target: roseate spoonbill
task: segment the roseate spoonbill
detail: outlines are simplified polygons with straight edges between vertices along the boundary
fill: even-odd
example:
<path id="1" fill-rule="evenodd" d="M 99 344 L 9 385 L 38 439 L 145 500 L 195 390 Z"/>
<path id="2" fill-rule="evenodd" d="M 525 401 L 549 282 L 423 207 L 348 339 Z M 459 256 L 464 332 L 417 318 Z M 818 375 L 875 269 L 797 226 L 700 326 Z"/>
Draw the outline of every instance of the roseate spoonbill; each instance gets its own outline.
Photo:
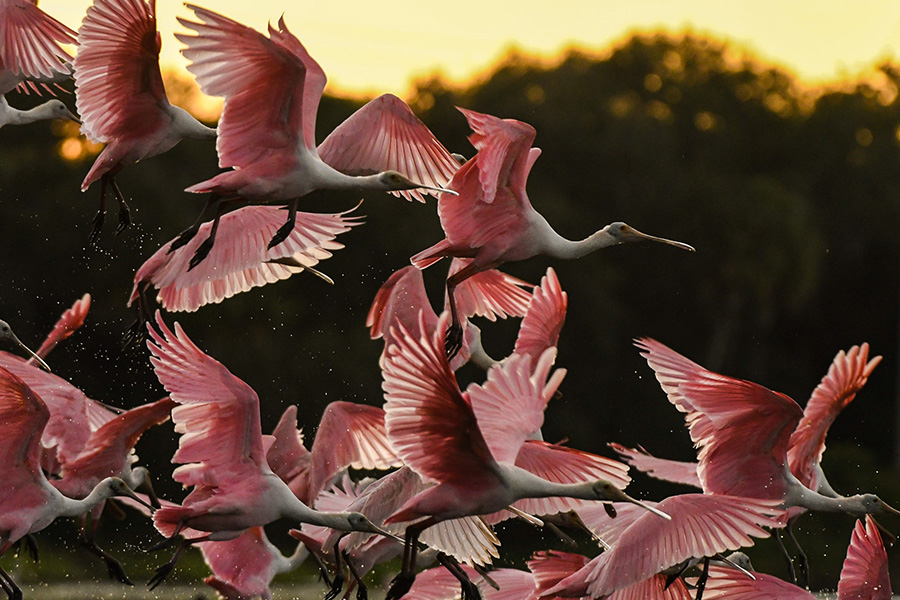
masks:
<path id="1" fill-rule="evenodd" d="M 29 88 L 40 95 L 39 85 L 53 93 L 48 84 L 62 82 L 71 76 L 70 56 L 60 45 L 75 44 L 75 32 L 38 8 L 36 0 L 0 0 L 0 30 L 3 36 L 0 45 L 0 126 L 25 124 L 46 119 L 65 119 L 80 122 L 59 99 L 53 99 L 34 108 L 23 111 L 10 107 L 5 97 L 7 93 L 18 87 L 27 92 Z"/>
<path id="2" fill-rule="evenodd" d="M 477 154 L 457 171 L 448 187 L 458 194 L 443 194 L 439 197 L 438 212 L 446 238 L 411 258 L 412 264 L 423 269 L 447 256 L 473 258 L 469 265 L 447 278 L 447 291 L 452 319 L 447 335 L 447 351 L 452 356 L 460 349 L 462 332 L 455 294 L 456 287 L 464 280 L 479 272 L 497 267 L 506 262 L 524 260 L 540 254 L 562 259 L 575 259 L 602 248 L 621 243 L 637 241 L 656 241 L 693 251 L 690 245 L 644 234 L 621 222 L 610 224 L 581 241 L 570 241 L 555 232 L 543 216 L 532 207 L 525 190 L 527 175 L 541 151 L 532 147 L 536 133 L 533 127 L 520 121 L 504 119 L 460 108 L 473 131 L 469 139 L 478 150 Z"/>
<path id="3" fill-rule="evenodd" d="M 189 67 L 204 93 L 226 98 L 218 129 L 217 147 L 220 167 L 230 170 L 186 189 L 191 192 L 212 194 L 198 220 L 171 248 L 176 249 L 196 234 L 202 220 L 214 209 L 216 221 L 225 207 L 248 203 L 289 205 L 287 221 L 269 242 L 270 248 L 284 241 L 293 229 L 299 198 L 317 189 L 386 191 L 422 200 L 420 189 L 438 193 L 458 168 L 458 163 L 402 101 L 388 93 L 370 102 L 336 128 L 318 148 L 315 143 L 315 118 L 326 79 L 325 73 L 280 18 L 277 29 L 269 25 L 269 37 L 212 11 L 187 3 L 200 22 L 179 18 L 180 23 L 198 35 L 175 34 L 188 47 L 181 51 L 191 62 Z M 214 243 L 216 232 L 215 220 L 209 236 L 196 251 L 191 267 L 201 262 Z"/>
<path id="4" fill-rule="evenodd" d="M 384 532 L 360 513 L 325 513 L 308 508 L 267 465 L 260 423 L 258 396 L 248 385 L 229 372 L 226 367 L 200 350 L 187 336 L 176 322 L 174 335 L 157 311 L 156 323 L 159 333 L 148 324 L 150 359 L 159 380 L 179 405 L 172 410 L 172 418 L 181 437 L 173 462 L 182 463 L 173 473 L 173 479 L 193 489 L 179 506 L 161 508 L 154 515 L 154 525 L 168 538 L 151 549 L 159 549 L 174 543 L 179 534 L 186 536 L 169 562 L 159 568 L 148 584 L 152 588 L 162 582 L 173 569 L 183 551 L 193 543 L 233 539 L 250 527 L 261 526 L 282 517 L 348 531 Z M 240 444 L 220 444 L 222 439 L 244 441 Z"/>
<path id="5" fill-rule="evenodd" d="M 490 571 L 489 576 L 497 588 L 489 584 L 480 584 L 479 588 L 485 600 L 521 600 L 533 598 L 535 587 L 535 581 L 533 575 L 529 572 L 508 568 L 501 568 Z M 459 588 L 457 579 L 444 568 L 433 568 L 422 571 L 418 576 L 410 591 L 410 597 L 420 600 L 455 600 L 459 598 Z M 467 566 L 461 567 L 469 577 L 474 579 L 477 571 Z"/>
<path id="6" fill-rule="evenodd" d="M 698 450 L 698 476 L 705 492 L 781 500 L 785 508 L 799 508 L 831 512 L 841 512 L 860 517 L 866 514 L 900 514 L 873 494 L 864 494 L 847 497 L 826 495 L 807 486 L 820 486 L 817 481 L 803 481 L 793 473 L 788 455 L 792 435 L 804 415 L 799 406 L 786 395 L 769 390 L 760 385 L 711 372 L 655 340 L 644 338 L 636 342 L 672 404 L 685 415 L 691 436 Z M 838 411 L 827 407 L 831 394 L 821 391 L 810 410 L 810 422 L 825 423 L 824 428 L 815 426 L 801 429 L 802 442 L 797 443 L 796 465 L 800 463 L 800 453 L 806 453 L 804 460 L 817 465 L 824 449 L 824 435 Z M 847 381 L 858 382 L 848 387 L 837 386 L 845 391 L 836 395 L 839 400 L 851 399 L 874 365 L 863 352 L 854 352 L 850 362 L 858 366 L 841 374 L 841 367 L 829 372 L 817 392 L 833 385 L 847 375 Z M 804 478 L 817 472 L 815 468 L 807 468 L 800 473 Z M 835 364 L 843 363 L 840 353 Z"/>
<path id="7" fill-rule="evenodd" d="M 606 539 L 613 547 L 589 562 L 578 571 L 547 590 L 544 595 L 603 597 L 652 577 L 684 561 L 697 557 L 706 557 L 753 544 L 752 537 L 764 538 L 770 535 L 763 527 L 781 527 L 787 515 L 778 507 L 779 501 L 703 494 L 685 494 L 670 497 L 660 502 L 656 507 L 671 516 L 671 520 L 657 519 L 645 513 L 632 511 L 630 522 L 623 530 L 618 524 L 611 525 L 617 530 L 615 539 Z"/>
<path id="8" fill-rule="evenodd" d="M 841 573 L 837 591 L 837 600 L 890 600 L 892 596 L 886 553 L 877 526 L 870 515 L 866 515 L 865 526 L 859 519 L 854 528 Z M 781 600 L 815 600 L 815 596 L 808 591 L 767 574 L 752 572 L 754 579 L 736 570 L 721 566 L 711 566 L 707 592 L 707 599 L 751 600 L 762 598 L 777 598 Z"/>
<path id="9" fill-rule="evenodd" d="M 170 241 L 154 253 L 136 272 L 129 304 L 136 303 L 138 318 L 130 330 L 129 337 L 143 336 L 143 324 L 149 317 L 145 293 L 152 286 L 158 288 L 157 301 L 168 311 L 194 311 L 207 304 L 219 302 L 236 294 L 286 278 L 307 269 L 332 284 L 330 279 L 313 268 L 319 262 L 328 258 L 343 245 L 335 241 L 336 236 L 361 223 L 361 218 L 350 214 L 354 210 L 333 214 L 303 213 L 285 243 L 269 250 L 265 245 L 284 218 L 276 207 L 253 206 L 242 208 L 223 216 L 220 221 L 219 244 L 202 266 L 189 271 L 186 266 L 200 244 L 199 237 L 174 251 L 170 251 L 175 240 Z M 209 231 L 210 223 L 201 225 L 201 232 Z"/>
<path id="10" fill-rule="evenodd" d="M 158 64 L 161 40 L 156 23 L 155 0 L 96 0 L 88 9 L 78 33 L 79 49 L 73 64 L 76 89 L 76 104 L 83 121 L 82 131 L 91 141 L 108 143 L 93 164 L 81 185 L 82 192 L 99 179 L 101 188 L 100 208 L 94 219 L 90 243 L 96 243 L 104 220 L 107 187 L 111 187 L 119 206 L 118 234 L 130 224 L 128 205 L 114 178 L 125 166 L 166 152 L 183 139 L 215 139 L 215 130 L 202 124 L 182 108 L 169 104 Z"/>
<path id="11" fill-rule="evenodd" d="M 109 477 L 100 481 L 84 499 L 73 499 L 66 497 L 50 484 L 40 468 L 40 440 L 42 431 L 49 419 L 49 411 L 39 396 L 14 374 L 0 367 L 0 421 L 3 425 L 3 434 L 0 438 L 0 458 L 3 462 L 4 484 L 0 490 L 0 556 L 25 535 L 39 531 L 47 526 L 59 516 L 77 516 L 92 509 L 96 505 L 114 496 L 123 495 L 138 499 L 122 479 Z M 10 576 L 0 568 L 0 586 L 10 598 L 21 599 L 22 593 Z"/>
<path id="12" fill-rule="evenodd" d="M 775 412 L 769 413 L 770 425 L 779 427 L 777 439 L 771 440 L 774 459 L 767 446 L 746 449 L 752 456 L 743 458 L 733 442 L 723 441 L 735 424 L 718 416 L 715 427 L 723 432 L 713 437 L 722 438 L 709 444 L 726 449 L 709 452 L 714 455 L 712 484 L 702 483 L 703 490 L 760 497 L 783 493 L 791 516 L 786 527 L 788 535 L 799 552 L 800 582 L 804 584 L 808 576 L 808 562 L 790 526 L 806 509 L 845 512 L 857 516 L 870 512 L 895 511 L 870 493 L 849 498 L 838 495 L 827 481 L 820 465 L 829 427 L 865 384 L 881 357 L 870 359 L 868 343 L 838 352 L 826 374 L 813 392 L 798 423 L 792 418 L 801 410 L 791 398 L 756 385 L 712 373 L 657 342 L 645 340 L 638 342 L 669 398 L 683 412 L 694 414 L 687 406 L 677 388 L 684 382 L 711 400 L 716 393 L 743 394 L 749 398 L 748 404 L 766 410 L 774 405 Z M 749 433 L 759 426 L 770 432 L 760 415 L 743 423 Z M 779 536 L 775 536 L 788 562 L 791 577 L 797 580 L 792 560 Z M 729 470 L 725 463 L 736 459 L 744 465 L 723 479 L 719 474 Z M 700 422 L 707 422 L 707 417 L 696 416 L 699 437 L 706 435 Z M 770 470 L 774 471 L 777 482 L 774 488 L 767 484 Z M 806 502 L 822 503 L 833 508 L 807 506 Z M 751 478 L 741 483 L 733 480 L 742 476 Z M 789 477 L 783 482 L 780 471 L 786 471 Z M 720 383 L 709 383 L 717 378 Z M 714 410 L 721 411 L 725 405 Z"/>
<path id="13" fill-rule="evenodd" d="M 304 562 L 309 555 L 309 551 L 301 542 L 289 556 L 283 555 L 279 549 L 269 541 L 262 526 L 257 526 L 248 529 L 235 539 L 215 542 L 201 542 L 197 544 L 212 574 L 203 581 L 212 587 L 224 598 L 231 600 L 260 597 L 266 600 L 271 600 L 272 596 L 269 586 L 276 575 L 292 571 Z"/>
<path id="14" fill-rule="evenodd" d="M 152 486 L 152 479 L 146 466 L 132 467 L 135 460 L 134 447 L 143 433 L 151 427 L 166 422 L 175 403 L 167 397 L 159 401 L 133 408 L 114 416 L 94 431 L 78 456 L 62 463 L 59 478 L 52 480 L 51 484 L 64 495 L 71 498 L 84 498 L 104 478 L 114 476 L 121 478 L 133 490 L 146 489 L 152 504 L 158 508 L 159 504 Z M 87 513 L 80 516 L 81 544 L 106 563 L 109 576 L 124 583 L 132 585 L 121 564 L 96 544 L 96 531 L 106 502 L 100 502 L 90 510 L 91 522 L 87 524 Z"/>
<path id="15" fill-rule="evenodd" d="M 462 314 L 466 316 L 464 337 L 461 350 L 450 362 L 454 371 L 470 360 L 486 370 L 496 362 L 484 351 L 480 341 L 480 329 L 468 321 L 468 317 L 483 316 L 492 321 L 509 316 L 524 317 L 531 298 L 523 288 L 534 286 L 497 270 L 487 270 L 468 279 L 457 289 L 461 299 L 459 304 Z M 434 311 L 426 293 L 422 273 L 413 266 L 407 266 L 393 273 L 377 292 L 366 321 L 372 339 L 385 338 L 385 349 L 392 343 L 396 323 L 402 323 L 406 329 L 414 335 L 418 335 L 419 313 L 423 313 L 428 335 L 437 327 L 438 316 Z M 451 265 L 451 272 L 463 268 L 468 259 L 454 259 Z M 384 362 L 385 351 L 379 361 Z"/>
<path id="16" fill-rule="evenodd" d="M 38 355 L 22 342 L 19 339 L 12 330 L 10 326 L 4 321 L 0 320 L 0 340 L 11 343 L 18 347 L 29 355 L 33 361 L 37 362 L 40 367 L 49 373 L 50 369 L 46 362 Z"/>
<path id="17" fill-rule="evenodd" d="M 513 464 L 528 434 L 541 425 L 544 406 L 561 382 L 565 370 L 557 370 L 548 381 L 555 350 L 548 349 L 533 368 L 530 357 L 514 355 L 490 370 L 485 386 L 472 384 L 464 394 L 459 388 L 443 347 L 442 336 L 448 317 L 445 312 L 434 335 L 416 338 L 408 334 L 401 324 L 397 343 L 390 346 L 383 369 L 387 433 L 397 454 L 426 481 L 438 484 L 415 496 L 387 519 L 387 523 L 416 520 L 407 527 L 403 566 L 387 596 L 392 599 L 403 597 L 414 580 L 416 544 L 420 532 L 442 520 L 497 512 L 524 498 L 563 496 L 592 500 L 621 500 L 637 503 L 665 518 L 670 518 L 665 513 L 644 505 L 605 480 L 568 484 L 551 482 Z M 505 423 L 479 422 L 473 409 L 473 396 L 499 395 L 498 404 L 514 402 L 529 409 L 506 415 Z M 478 591 L 464 583 L 463 595 L 476 595 Z M 486 427 L 490 435 L 481 434 Z M 426 331 L 423 322 L 419 331 Z"/>

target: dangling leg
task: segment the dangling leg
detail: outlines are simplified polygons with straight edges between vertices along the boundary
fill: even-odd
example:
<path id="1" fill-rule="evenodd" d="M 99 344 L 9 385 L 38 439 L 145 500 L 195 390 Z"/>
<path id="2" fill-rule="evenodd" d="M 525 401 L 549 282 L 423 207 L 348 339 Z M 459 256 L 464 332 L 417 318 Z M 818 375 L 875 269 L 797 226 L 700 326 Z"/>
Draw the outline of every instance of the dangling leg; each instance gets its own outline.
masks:
<path id="1" fill-rule="evenodd" d="M 204 541 L 206 537 L 193 540 L 183 540 L 178 547 L 170 560 L 165 564 L 158 567 L 153 577 L 147 583 L 149 589 L 152 590 L 165 580 L 171 573 L 184 550 L 189 547 L 196 541 Z"/>
<path id="2" fill-rule="evenodd" d="M 415 579 L 416 557 L 418 546 L 418 538 L 422 531 L 437 522 L 432 516 L 406 527 L 404 552 L 401 572 L 393 579 L 384 600 L 397 600 L 405 595 L 411 587 Z"/>
<path id="3" fill-rule="evenodd" d="M 455 296 L 455 288 L 461 283 L 484 269 L 475 265 L 473 262 L 466 266 L 447 278 L 446 286 L 451 317 L 451 322 L 445 336 L 445 348 L 448 360 L 451 360 L 461 349 L 463 337 L 463 331 L 457 307 Z"/>
<path id="4" fill-rule="evenodd" d="M 167 252 L 169 254 L 188 243 L 198 232 L 200 228 L 205 221 L 207 216 L 213 208 L 217 208 L 218 203 L 221 199 L 219 195 L 212 193 L 207 199 L 200 214 L 194 223 L 189 227 L 180 233 L 178 237 L 171 244 Z"/>
<path id="5" fill-rule="evenodd" d="M 114 176 L 110 176 L 110 180 L 115 196 L 119 203 L 118 225 L 115 234 L 118 235 L 130 225 L 131 221 L 129 208 L 125 199 L 118 186 Z"/>
<path id="6" fill-rule="evenodd" d="M 792 582 L 795 584 L 797 583 L 797 578 L 793 563 L 793 560 L 791 556 L 788 552 L 783 542 L 781 530 L 776 530 L 773 537 L 774 537 L 781 551 L 787 562 L 788 571 Z"/>
<path id="7" fill-rule="evenodd" d="M 102 508 L 101 511 L 92 511 L 90 514 L 90 524 L 87 515 L 82 516 L 80 538 L 80 542 L 82 546 L 90 552 L 104 561 L 110 578 L 115 579 L 124 584 L 129 585 L 133 585 L 120 562 L 114 557 L 98 546 L 96 542 L 96 531 L 99 524 L 99 517 L 102 512 Z"/>
<path id="8" fill-rule="evenodd" d="M 146 337 L 147 333 L 145 326 L 147 322 L 153 323 L 149 310 L 146 297 L 146 292 L 150 285 L 150 281 L 142 281 L 137 284 L 138 296 L 135 301 L 136 320 L 131 324 L 122 337 L 121 346 L 123 350 L 141 344 Z"/>
<path id="9" fill-rule="evenodd" d="M 17 586 L 11 577 L 0 567 L 0 586 L 7 595 L 10 600 L 23 600 L 23 595 L 21 589 Z"/>
<path id="10" fill-rule="evenodd" d="M 809 571 L 808 562 L 808 558 L 796 538 L 792 528 L 792 522 L 789 520 L 785 528 L 790 539 L 798 551 L 798 568 L 797 585 L 805 589 L 808 588 Z"/>
<path id="11" fill-rule="evenodd" d="M 363 582 L 361 577 L 352 562 L 348 554 L 344 551 L 342 551 L 344 561 L 353 580 L 353 582 L 350 587 L 353 585 L 357 585 L 356 600 L 368 600 L 367 586 Z"/>
<path id="12" fill-rule="evenodd" d="M 461 587 L 461 600 L 481 600 L 481 594 L 476 584 L 474 584 L 465 572 L 460 566 L 456 559 L 443 553 L 438 553 L 437 558 L 440 563 L 452 574 L 459 580 Z"/>
<path id="13" fill-rule="evenodd" d="M 101 193 L 100 194 L 100 207 L 92 221 L 93 226 L 89 238 L 88 246 L 96 247 L 98 243 L 100 233 L 105 219 L 106 209 L 105 201 L 106 199 L 107 175 L 103 175 L 100 180 Z"/>
<path id="14" fill-rule="evenodd" d="M 288 216 L 286 221 L 277 231 L 268 244 L 267 249 L 270 249 L 283 242 L 287 239 L 292 232 L 295 226 L 299 199 L 292 199 L 288 204 Z"/>
<path id="15" fill-rule="evenodd" d="M 226 208 L 246 203 L 243 199 L 239 198 L 233 198 L 235 199 L 221 200 L 216 204 L 216 213 L 211 228 L 210 233 L 206 240 L 199 245 L 189 263 L 188 272 L 199 265 L 207 256 L 213 247 L 215 240 L 215 236 L 219 225 L 220 219 Z"/>
<path id="16" fill-rule="evenodd" d="M 709 557 L 703 557 L 704 565 L 702 573 L 700 577 L 697 582 L 697 590 L 695 600 L 702 600 L 702 596 L 705 589 L 706 584 L 709 577 L 709 565 L 710 561 Z"/>
<path id="17" fill-rule="evenodd" d="M 325 596 L 325 600 L 333 600 L 341 594 L 345 581 L 342 563 L 342 554 L 339 548 L 340 541 L 345 535 L 340 535 L 333 548 L 335 567 L 335 575 L 329 591 Z"/>
<path id="18" fill-rule="evenodd" d="M 186 525 L 186 520 L 180 521 L 171 535 L 160 542 L 149 547 L 144 551 L 148 552 L 154 552 L 169 547 L 174 544 L 177 538 Z"/>

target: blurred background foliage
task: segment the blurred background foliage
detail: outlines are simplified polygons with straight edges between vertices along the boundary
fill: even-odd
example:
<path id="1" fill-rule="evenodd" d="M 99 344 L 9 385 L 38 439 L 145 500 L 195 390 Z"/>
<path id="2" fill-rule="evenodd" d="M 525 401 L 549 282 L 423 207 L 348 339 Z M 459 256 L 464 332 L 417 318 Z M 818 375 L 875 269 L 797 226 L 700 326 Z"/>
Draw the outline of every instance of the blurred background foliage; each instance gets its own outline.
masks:
<path id="1" fill-rule="evenodd" d="M 571 50 L 554 65 L 514 53 L 468 87 L 451 87 L 439 79 L 420 82 L 410 104 L 449 150 L 471 156 L 467 125 L 455 105 L 532 123 L 542 152 L 529 180 L 530 200 L 564 236 L 581 239 L 611 221 L 622 220 L 643 231 L 693 244 L 696 255 L 653 244 L 614 247 L 573 262 L 553 264 L 570 299 L 557 365 L 569 369 L 561 394 L 548 408 L 545 438 L 608 455 L 607 441 L 638 444 L 659 455 L 687 460 L 694 456 L 686 429 L 631 343 L 636 336 L 653 336 L 709 368 L 780 390 L 804 404 L 838 350 L 867 341 L 884 359 L 864 390 L 833 426 L 824 465 L 836 489 L 847 494 L 873 490 L 895 506 L 899 504 L 897 420 L 898 316 L 900 309 L 900 66 L 884 64 L 868 80 L 828 89 L 806 89 L 787 75 L 706 38 L 635 36 L 602 57 Z M 218 172 L 213 143 L 186 141 L 167 154 L 128 168 L 117 178 L 133 209 L 134 226 L 115 238 L 113 212 L 97 249 L 85 248 L 100 190 L 76 191 L 98 148 L 78 138 L 77 126 L 50 124 L 0 130 L 0 314 L 26 343 L 36 347 L 63 310 L 87 291 L 94 300 L 86 326 L 49 356 L 52 367 L 92 397 L 117 406 L 131 407 L 163 396 L 142 347 L 122 351 L 119 340 L 134 316 L 126 306 L 134 272 L 148 256 L 192 222 L 204 200 L 181 190 Z M 363 322 L 376 289 L 410 257 L 442 237 L 433 199 L 426 206 L 369 193 L 360 209 L 367 222 L 339 238 L 347 247 L 319 267 L 336 280 L 333 287 L 305 273 L 190 314 L 164 315 L 169 323 L 178 319 L 194 341 L 253 387 L 260 395 L 264 430 L 269 432 L 286 406 L 298 403 L 303 430 L 311 437 L 325 404 L 336 399 L 381 404 L 380 341 L 371 341 Z M 813 561 L 813 587 L 834 587 L 853 523 L 849 516 L 801 519 L 799 533 Z M 143 463 L 155 471 L 159 490 L 176 501 L 183 494 L 169 478 L 176 437 L 168 424 L 146 434 L 137 449 Z M 363 102 L 325 96 L 318 119 L 319 141 Z M 481 323 L 487 352 L 498 358 L 510 353 L 518 323 Z M 359 195 L 318 192 L 305 197 L 300 210 L 336 212 L 356 205 Z M 539 257 L 504 269 L 537 284 L 550 262 Z M 505 558 L 519 560 L 537 548 L 533 533 L 512 527 L 528 543 L 504 545 Z M 175 103 L 189 107 L 198 100 L 192 84 L 168 77 Z M 772 541 L 763 541 L 756 566 L 785 575 Z M 675 491 L 635 474 L 634 494 L 653 499 Z M 441 299 L 444 264 L 425 272 L 435 306 Z M 462 385 L 483 375 L 468 366 L 459 375 Z M 134 536 L 153 539 L 152 530 L 136 524 Z M 39 99 L 21 96 L 11 99 L 19 108 Z"/>

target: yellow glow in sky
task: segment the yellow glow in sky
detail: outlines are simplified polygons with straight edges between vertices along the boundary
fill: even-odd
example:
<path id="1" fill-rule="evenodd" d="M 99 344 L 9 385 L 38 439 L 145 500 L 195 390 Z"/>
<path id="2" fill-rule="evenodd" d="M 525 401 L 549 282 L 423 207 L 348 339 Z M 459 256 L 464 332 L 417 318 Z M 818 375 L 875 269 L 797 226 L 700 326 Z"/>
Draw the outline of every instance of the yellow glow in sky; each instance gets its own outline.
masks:
<path id="1" fill-rule="evenodd" d="M 259 30 L 283 14 L 289 29 L 299 38 L 327 73 L 332 91 L 372 95 L 388 92 L 406 95 L 412 80 L 438 73 L 453 81 L 464 81 L 484 71 L 512 46 L 531 55 L 551 56 L 572 45 L 600 52 L 632 33 L 664 30 L 679 32 L 689 29 L 737 43 L 767 62 L 782 66 L 808 83 L 828 82 L 855 76 L 877 62 L 900 55 L 900 3 L 896 0 L 651 0 L 565 0 L 513 3 L 496 0 L 458 0 L 443 2 L 401 0 L 313 2 L 274 0 L 193 0 Z M 181 29 L 174 18 L 193 14 L 178 0 L 157 0 L 157 17 L 163 37 L 162 65 L 183 68 L 186 63 L 178 52 L 180 45 L 171 34 Z M 75 29 L 79 25 L 90 0 L 41 0 L 40 7 Z"/>

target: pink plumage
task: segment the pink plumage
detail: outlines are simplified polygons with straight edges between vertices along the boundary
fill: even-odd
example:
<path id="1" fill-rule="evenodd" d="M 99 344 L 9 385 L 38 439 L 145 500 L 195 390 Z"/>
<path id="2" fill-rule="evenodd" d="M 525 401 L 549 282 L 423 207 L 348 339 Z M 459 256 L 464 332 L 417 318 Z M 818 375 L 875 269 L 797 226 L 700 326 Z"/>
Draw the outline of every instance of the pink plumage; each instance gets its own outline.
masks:
<path id="1" fill-rule="evenodd" d="M 220 302 L 238 293 L 290 277 L 331 257 L 333 252 L 344 247 L 334 238 L 361 223 L 361 217 L 351 216 L 352 210 L 334 214 L 298 213 L 296 223 L 287 241 L 268 250 L 267 243 L 284 219 L 284 212 L 274 207 L 255 206 L 242 208 L 221 217 L 217 236 L 220 241 L 211 251 L 208 259 L 189 271 L 187 266 L 204 236 L 197 236 L 181 247 L 171 250 L 174 239 L 162 246 L 136 272 L 129 305 L 139 300 L 144 290 L 152 286 L 158 289 L 157 300 L 167 311 L 194 311 L 207 304 Z M 211 223 L 206 223 L 200 227 L 201 233 L 210 231 Z"/>
<path id="2" fill-rule="evenodd" d="M 61 341 L 69 337 L 78 329 L 82 326 L 90 308 L 91 298 L 90 294 L 86 293 L 62 314 L 52 330 L 36 352 L 39 357 L 44 358 Z"/>
<path id="3" fill-rule="evenodd" d="M 702 489 L 701 483 L 697 474 L 698 462 L 678 461 L 655 457 L 642 448 L 628 448 L 620 444 L 612 442 L 608 444 L 615 451 L 630 465 L 643 472 L 657 479 L 694 487 Z"/>
<path id="4" fill-rule="evenodd" d="M 843 565 L 837 592 L 837 600 L 890 600 L 892 595 L 886 551 L 876 524 L 870 515 L 866 515 L 865 524 L 859 519 L 856 523 Z"/>
<path id="5" fill-rule="evenodd" d="M 76 44 L 76 34 L 71 29 L 38 8 L 36 0 L 0 0 L 0 95 L 5 94 L 26 81 L 47 82 L 68 78 L 72 72 L 66 63 L 72 58 L 62 45 Z M 28 87 L 22 86 L 23 91 L 32 90 L 40 94 L 39 86 L 33 82 Z"/>

